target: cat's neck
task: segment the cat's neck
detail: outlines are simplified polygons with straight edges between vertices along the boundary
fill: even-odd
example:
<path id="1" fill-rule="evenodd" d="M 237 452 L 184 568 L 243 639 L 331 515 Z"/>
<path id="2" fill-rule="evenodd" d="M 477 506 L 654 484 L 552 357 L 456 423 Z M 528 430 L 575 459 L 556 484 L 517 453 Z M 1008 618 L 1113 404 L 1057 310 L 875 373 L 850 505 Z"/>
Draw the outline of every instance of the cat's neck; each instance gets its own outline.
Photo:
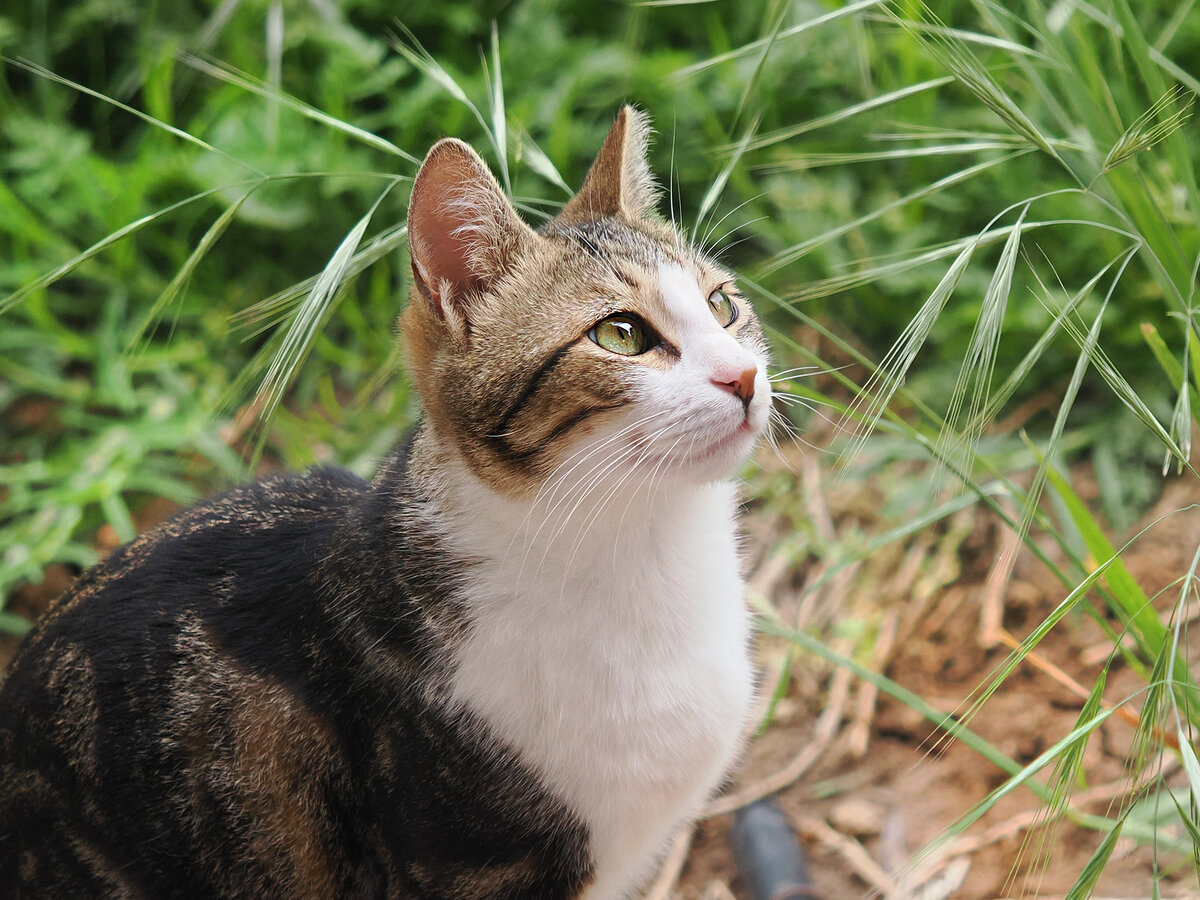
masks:
<path id="1" fill-rule="evenodd" d="M 412 474 L 421 485 L 448 544 L 474 567 L 493 568 L 498 576 L 509 579 L 510 594 L 545 593 L 547 582 L 605 581 L 626 589 L 636 587 L 630 580 L 648 571 L 668 569 L 700 559 L 713 544 L 732 545 L 737 490 L 728 482 L 701 483 L 636 472 L 615 465 L 600 471 L 551 475 L 537 492 L 513 498 L 491 488 L 454 450 L 443 448 L 427 428 L 414 442 Z"/>

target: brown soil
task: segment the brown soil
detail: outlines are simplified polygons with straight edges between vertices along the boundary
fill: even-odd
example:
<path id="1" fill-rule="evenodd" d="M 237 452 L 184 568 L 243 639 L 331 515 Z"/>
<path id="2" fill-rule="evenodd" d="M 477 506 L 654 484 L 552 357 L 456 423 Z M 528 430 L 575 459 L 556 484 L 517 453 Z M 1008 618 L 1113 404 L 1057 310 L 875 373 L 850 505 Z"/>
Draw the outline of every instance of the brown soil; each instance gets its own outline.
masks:
<path id="1" fill-rule="evenodd" d="M 958 837 L 945 830 L 1007 779 L 1006 773 L 975 751 L 944 736 L 911 707 L 882 695 L 872 706 L 869 687 L 804 653 L 791 663 L 792 683 L 768 731 L 752 743 L 730 794 L 751 790 L 807 752 L 817 761 L 776 796 L 802 843 L 816 897 L 826 900 L 878 896 L 898 898 L 1063 898 L 1100 844 L 1102 834 L 1066 820 L 1047 827 L 1041 801 L 1027 788 L 1017 788 Z M 770 550 L 751 566 L 750 585 L 768 583 L 767 597 L 781 615 L 925 699 L 943 713 L 965 713 L 969 699 L 1010 650 L 1003 642 L 987 647 L 988 636 L 1024 638 L 1067 594 L 1067 588 L 1026 550 L 1019 555 L 1011 577 L 988 589 L 988 577 L 1009 533 L 995 514 L 975 506 L 867 560 L 817 605 L 803 600 L 823 563 L 806 556 L 772 572 Z M 972 730 L 1022 766 L 1072 731 L 1089 691 L 1108 661 L 1111 646 L 1094 620 L 1072 613 L 1059 624 L 968 723 Z M 733 814 L 721 813 L 701 822 L 679 877 L 666 871 L 651 896 L 684 900 L 748 897 L 728 839 Z M 1085 781 L 1070 801 L 1079 812 L 1116 817 L 1131 801 L 1127 762 L 1135 727 L 1116 715 L 1102 725 L 1084 752 Z M 824 518 L 834 540 L 855 530 L 882 531 L 866 521 L 884 505 L 879 484 L 833 484 L 808 453 L 787 458 L 799 469 L 809 515 Z M 1150 597 L 1188 570 L 1200 539 L 1200 510 L 1179 512 L 1124 554 L 1128 569 Z M 1153 892 L 1154 849 L 1121 838 L 1092 896 L 1149 899 Z M 1191 860 L 1158 850 L 1161 897 L 1200 897 L 1200 883 Z M 1144 680 L 1120 661 L 1110 664 L 1104 702 L 1139 711 Z M 1139 527 L 1200 500 L 1200 486 L 1173 482 Z M 762 509 L 751 510 L 751 538 L 780 546 L 783 522 Z M 766 669 L 780 658 L 783 641 L 764 637 L 759 652 Z M 1173 758 L 1163 758 L 1167 784 L 1186 784 Z M 1179 592 L 1165 591 L 1157 604 L 1164 617 Z M 914 855 L 941 835 L 947 839 L 923 858 Z M 1080 470 L 1073 479 L 1086 497 L 1089 474 Z M 858 623 L 859 638 L 843 638 L 847 622 Z M 989 633 L 989 611 L 999 614 Z"/>

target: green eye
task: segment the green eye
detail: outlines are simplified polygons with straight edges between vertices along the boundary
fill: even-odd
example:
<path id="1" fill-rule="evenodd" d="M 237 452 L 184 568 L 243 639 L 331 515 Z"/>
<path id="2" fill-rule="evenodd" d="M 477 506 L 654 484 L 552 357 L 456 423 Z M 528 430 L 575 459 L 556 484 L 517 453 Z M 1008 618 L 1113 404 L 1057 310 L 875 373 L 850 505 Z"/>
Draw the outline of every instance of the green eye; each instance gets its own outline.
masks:
<path id="1" fill-rule="evenodd" d="M 615 314 L 600 321 L 588 331 L 588 338 L 604 349 L 620 355 L 631 356 L 639 355 L 652 347 L 653 343 L 647 330 L 640 320 L 630 314 Z"/>
<path id="2" fill-rule="evenodd" d="M 723 327 L 727 327 L 735 321 L 738 313 L 737 307 L 723 291 L 717 289 L 708 298 L 708 303 L 715 319 Z"/>
<path id="3" fill-rule="evenodd" d="M 722 327 L 726 327 L 734 322 L 739 311 L 736 306 L 723 290 L 715 290 L 708 298 L 708 303 L 713 316 Z"/>

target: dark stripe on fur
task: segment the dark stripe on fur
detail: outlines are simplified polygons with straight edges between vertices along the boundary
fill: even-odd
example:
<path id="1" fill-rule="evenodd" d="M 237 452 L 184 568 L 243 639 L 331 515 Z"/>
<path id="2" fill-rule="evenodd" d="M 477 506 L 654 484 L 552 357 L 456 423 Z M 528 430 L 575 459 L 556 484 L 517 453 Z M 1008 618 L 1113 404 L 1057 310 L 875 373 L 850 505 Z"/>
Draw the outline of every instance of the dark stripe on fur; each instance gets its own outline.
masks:
<path id="1" fill-rule="evenodd" d="M 559 424 L 544 438 L 531 448 L 521 451 L 514 451 L 505 441 L 505 449 L 501 454 L 507 461 L 516 462 L 525 462 L 545 450 L 556 440 L 594 415 L 606 411 L 623 407 L 624 401 L 615 403 L 595 405 L 584 409 Z"/>
<path id="2" fill-rule="evenodd" d="M 548 376 L 570 348 L 575 344 L 577 339 L 573 339 L 556 348 L 545 361 L 532 375 L 521 392 L 509 405 L 503 413 L 493 431 L 492 437 L 506 440 L 506 433 L 512 421 L 540 387 L 542 381 Z"/>

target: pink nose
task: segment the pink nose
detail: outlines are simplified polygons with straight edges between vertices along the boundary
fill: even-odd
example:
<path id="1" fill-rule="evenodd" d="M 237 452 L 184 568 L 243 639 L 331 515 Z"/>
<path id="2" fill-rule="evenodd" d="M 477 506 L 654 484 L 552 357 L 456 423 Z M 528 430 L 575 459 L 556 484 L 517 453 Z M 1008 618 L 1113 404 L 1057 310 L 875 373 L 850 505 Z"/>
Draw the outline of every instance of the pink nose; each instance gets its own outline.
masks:
<path id="1" fill-rule="evenodd" d="M 754 383 L 758 368 L 752 366 L 743 370 L 731 379 L 713 378 L 712 382 L 717 386 L 728 391 L 738 397 L 747 408 L 754 394 Z"/>

